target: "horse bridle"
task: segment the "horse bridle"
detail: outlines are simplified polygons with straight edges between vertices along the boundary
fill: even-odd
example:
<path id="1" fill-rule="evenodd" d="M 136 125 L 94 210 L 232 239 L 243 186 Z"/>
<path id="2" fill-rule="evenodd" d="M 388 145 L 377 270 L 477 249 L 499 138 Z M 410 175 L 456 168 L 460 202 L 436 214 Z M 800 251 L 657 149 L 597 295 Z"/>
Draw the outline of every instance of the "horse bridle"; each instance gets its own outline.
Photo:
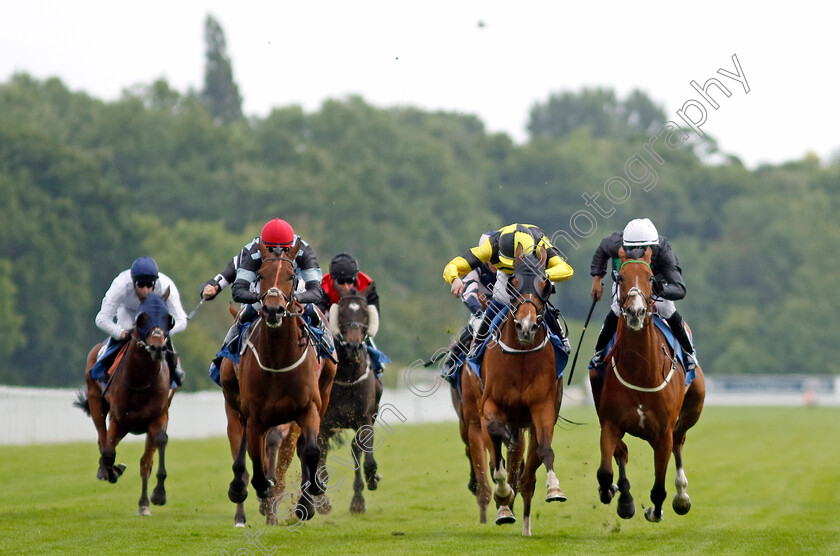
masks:
<path id="1" fill-rule="evenodd" d="M 622 317 L 627 317 L 625 302 L 633 295 L 640 295 L 642 298 L 646 309 L 643 319 L 645 320 L 653 314 L 653 306 L 655 302 L 652 296 L 647 296 L 638 286 L 633 286 L 628 291 L 627 295 L 619 298 L 620 313 Z M 623 265 L 635 263 L 643 264 L 652 269 L 651 265 L 646 261 L 638 259 L 629 259 L 620 264 L 619 273 Z"/>
<path id="2" fill-rule="evenodd" d="M 259 298 L 261 304 L 268 297 L 281 297 L 283 300 L 283 312 L 277 315 L 281 322 L 273 325 L 266 322 L 265 324 L 271 328 L 279 327 L 283 319 L 290 316 L 302 316 L 303 313 L 291 311 L 289 307 L 293 307 L 295 301 L 294 288 L 292 288 L 291 295 L 287 296 L 280 290 L 277 283 L 282 264 L 278 265 L 273 284 L 267 291 L 262 293 Z M 267 261 L 272 261 L 276 260 L 288 262 L 294 265 L 294 260 L 278 255 L 264 259 Z"/>
<path id="3" fill-rule="evenodd" d="M 540 300 L 541 304 L 539 306 L 534 299 L 523 297 L 520 293 L 518 303 L 512 308 L 511 313 L 516 321 L 515 315 L 522 305 L 528 303 L 534 306 L 537 314 L 536 324 L 539 326 L 543 323 L 547 304 L 541 299 Z"/>

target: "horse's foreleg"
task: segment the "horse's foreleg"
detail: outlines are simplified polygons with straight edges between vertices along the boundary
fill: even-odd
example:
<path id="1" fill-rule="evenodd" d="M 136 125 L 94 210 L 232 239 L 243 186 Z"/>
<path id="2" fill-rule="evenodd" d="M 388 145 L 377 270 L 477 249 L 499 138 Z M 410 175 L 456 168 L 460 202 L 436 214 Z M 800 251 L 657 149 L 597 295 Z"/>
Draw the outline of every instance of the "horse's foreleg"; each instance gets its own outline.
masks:
<path id="1" fill-rule="evenodd" d="M 597 474 L 597 479 L 599 484 L 598 491 L 601 502 L 608 505 L 617 491 L 617 487 L 613 483 L 613 476 L 612 459 L 616 449 L 617 444 L 623 435 L 618 429 L 608 422 L 602 422 L 600 438 L 601 461 Z"/>
<path id="2" fill-rule="evenodd" d="M 307 409 L 297 422 L 301 430 L 297 445 L 297 454 L 301 464 L 301 496 L 296 507 L 295 512 L 299 520 L 304 521 L 314 517 L 314 505 L 313 496 L 320 497 L 323 493 L 323 489 L 316 478 L 317 474 L 317 466 L 320 454 L 317 439 L 320 428 L 320 415 L 315 404 L 311 403 Z"/>
<path id="3" fill-rule="evenodd" d="M 468 454 L 471 464 L 471 475 L 474 479 L 476 483 L 475 495 L 480 512 L 480 523 L 486 523 L 486 511 L 491 498 L 491 489 L 487 473 L 487 460 L 485 442 L 482 432 L 480 422 L 473 421 L 468 424 L 468 434 L 467 438 L 468 446 Z"/>
<path id="4" fill-rule="evenodd" d="M 315 480 L 319 481 L 320 487 L 325 491 L 322 496 L 323 504 L 317 506 L 316 510 L 322 515 L 326 515 L 331 512 L 332 506 L 327 494 L 327 489 L 329 478 L 326 468 L 326 464 L 329 448 L 329 443 L 331 436 L 330 431 L 322 429 L 318 437 L 318 443 L 320 451 L 318 466 L 317 465 L 318 472 L 315 477 Z"/>
<path id="5" fill-rule="evenodd" d="M 228 426 L 228 433 L 233 451 L 234 436 L 231 436 L 233 429 L 238 432 L 239 447 L 234 451 L 234 459 L 232 468 L 234 477 L 229 486 L 228 495 L 230 500 L 239 505 L 246 499 L 248 493 L 247 486 L 248 474 L 247 476 L 246 455 L 247 439 L 246 434 L 247 428 L 245 423 L 241 421 L 238 427 L 232 425 L 229 415 Z M 244 526 L 244 509 L 241 514 L 242 522 L 239 521 L 240 515 L 239 508 L 237 508 L 237 513 L 235 517 L 235 526 Z"/>
<path id="6" fill-rule="evenodd" d="M 117 422 L 112 422 L 110 427 L 107 431 L 104 445 L 101 449 L 100 468 L 107 480 L 112 483 L 116 483 L 118 479 L 126 468 L 124 464 L 115 465 L 116 455 L 116 447 L 120 440 L 127 434 Z"/>
<path id="7" fill-rule="evenodd" d="M 535 431 L 532 427 L 529 431 L 529 438 L 526 455 L 524 468 L 520 482 L 520 492 L 523 502 L 523 528 L 522 532 L 523 536 L 530 536 L 530 518 L 531 504 L 535 490 L 536 480 L 535 473 L 540 464 L 540 457 L 538 453 L 538 447 L 537 436 Z"/>
<path id="8" fill-rule="evenodd" d="M 361 467 L 358 463 L 362 460 L 362 455 L 363 448 L 359 441 L 358 433 L 354 435 L 351 445 L 354 459 L 357 464 L 355 470 L 353 488 L 354 494 L 351 501 L 350 508 L 350 513 L 364 513 L 366 510 L 365 501 L 363 496 L 364 484 Z"/>
<path id="9" fill-rule="evenodd" d="M 564 502 L 567 498 L 560 486 L 553 467 L 555 455 L 551 445 L 553 437 L 553 430 L 557 417 L 553 400 L 548 403 L 544 403 L 531 407 L 531 415 L 534 425 L 531 435 L 530 443 L 536 442 L 537 446 L 536 451 L 538 457 L 545 467 L 547 475 L 546 487 L 547 489 L 546 502 L 558 501 Z"/>
<path id="10" fill-rule="evenodd" d="M 649 521 L 654 522 L 658 522 L 662 520 L 663 516 L 662 504 L 666 497 L 665 479 L 673 445 L 673 430 L 668 430 L 656 440 L 650 442 L 654 450 L 655 476 L 654 484 L 650 494 L 650 498 L 654 505 L 647 508 L 645 512 L 645 518 Z"/>
<path id="11" fill-rule="evenodd" d="M 513 490 L 507 481 L 508 475 L 502 455 L 502 447 L 506 434 L 505 427 L 499 418 L 492 402 L 488 400 L 485 403 L 485 409 L 486 429 L 492 443 L 491 460 L 493 464 L 493 479 L 496 484 L 494 492 L 494 499 L 497 504 L 504 506 L 509 506 L 513 501 L 515 494 Z"/>
<path id="12" fill-rule="evenodd" d="M 168 414 L 165 415 L 159 431 L 155 434 L 155 441 L 157 445 L 158 457 L 158 468 L 156 475 L 157 482 L 152 494 L 151 499 L 152 504 L 157 505 L 165 505 L 167 501 L 166 491 L 164 485 L 167 475 L 165 464 L 165 453 L 168 442 L 168 436 L 166 432 L 168 421 Z"/>
<path id="13" fill-rule="evenodd" d="M 617 504 L 617 513 L 621 518 L 626 519 L 632 518 L 635 514 L 635 503 L 630 491 L 630 483 L 626 473 L 626 467 L 628 462 L 629 456 L 628 448 L 623 440 L 619 440 L 616 445 L 614 456 L 615 461 L 618 467 L 619 477 L 616 487 L 619 493 L 619 498 Z"/>
<path id="14" fill-rule="evenodd" d="M 271 491 L 273 484 L 267 479 L 264 467 L 264 446 L 266 427 L 260 423 L 255 422 L 249 418 L 245 431 L 245 436 L 247 439 L 247 452 L 252 464 L 252 472 L 251 483 L 258 497 L 263 499 L 271 497 Z"/>
<path id="15" fill-rule="evenodd" d="M 276 465 L 279 448 L 282 441 L 283 434 L 279 427 L 271 427 L 266 433 L 264 443 L 265 441 L 264 459 L 263 466 L 267 473 L 267 478 L 269 482 L 275 485 L 272 491 L 272 496 L 260 499 L 259 512 L 266 517 L 266 523 L 269 525 L 277 525 L 278 521 L 273 508 L 274 499 L 277 495 L 276 482 Z"/>
<path id="16" fill-rule="evenodd" d="M 687 390 L 673 436 L 673 446 L 672 451 L 674 455 L 676 468 L 676 476 L 675 481 L 676 493 L 672 502 L 673 510 L 679 515 L 686 515 L 691 507 L 691 500 L 687 493 L 687 478 L 684 471 L 682 459 L 682 451 L 686 437 L 686 433 L 699 419 L 703 407 L 705 395 L 705 381 L 701 370 L 698 366 L 695 378 Z"/>

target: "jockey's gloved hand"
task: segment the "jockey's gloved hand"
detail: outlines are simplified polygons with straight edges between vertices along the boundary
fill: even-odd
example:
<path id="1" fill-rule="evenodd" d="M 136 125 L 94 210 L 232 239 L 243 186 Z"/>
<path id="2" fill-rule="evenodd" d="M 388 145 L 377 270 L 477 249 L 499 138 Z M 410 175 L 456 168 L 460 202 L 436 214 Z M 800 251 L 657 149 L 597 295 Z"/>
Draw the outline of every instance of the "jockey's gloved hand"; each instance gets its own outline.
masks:
<path id="1" fill-rule="evenodd" d="M 218 285 L 217 281 L 214 279 L 210 279 L 202 285 L 200 292 L 200 298 L 210 300 L 214 299 L 218 294 L 221 290 Z M 209 294 L 205 294 L 205 290 L 208 286 L 212 286 L 216 293 Z"/>

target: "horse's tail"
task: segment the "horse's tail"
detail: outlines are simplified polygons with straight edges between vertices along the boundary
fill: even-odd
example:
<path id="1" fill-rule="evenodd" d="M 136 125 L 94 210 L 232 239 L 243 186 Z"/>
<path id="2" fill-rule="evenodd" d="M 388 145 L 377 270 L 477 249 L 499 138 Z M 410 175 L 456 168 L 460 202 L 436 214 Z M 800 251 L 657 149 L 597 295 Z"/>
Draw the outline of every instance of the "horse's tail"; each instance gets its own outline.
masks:
<path id="1" fill-rule="evenodd" d="M 77 393 L 77 399 L 73 402 L 73 406 L 80 408 L 83 411 L 89 416 L 91 416 L 91 412 L 88 398 L 88 394 L 85 388 L 81 388 Z"/>

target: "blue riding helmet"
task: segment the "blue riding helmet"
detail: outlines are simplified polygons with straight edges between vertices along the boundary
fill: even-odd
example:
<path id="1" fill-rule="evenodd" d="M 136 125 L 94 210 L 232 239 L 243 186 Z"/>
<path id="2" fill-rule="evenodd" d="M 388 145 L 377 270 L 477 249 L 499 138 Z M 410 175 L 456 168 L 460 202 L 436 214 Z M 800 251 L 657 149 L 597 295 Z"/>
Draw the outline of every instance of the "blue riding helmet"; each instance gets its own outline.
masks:
<path id="1" fill-rule="evenodd" d="M 158 278 L 159 272 L 156 262 L 150 257 L 139 257 L 132 263 L 130 272 L 133 280 L 143 277 L 150 277 L 156 279 Z"/>

